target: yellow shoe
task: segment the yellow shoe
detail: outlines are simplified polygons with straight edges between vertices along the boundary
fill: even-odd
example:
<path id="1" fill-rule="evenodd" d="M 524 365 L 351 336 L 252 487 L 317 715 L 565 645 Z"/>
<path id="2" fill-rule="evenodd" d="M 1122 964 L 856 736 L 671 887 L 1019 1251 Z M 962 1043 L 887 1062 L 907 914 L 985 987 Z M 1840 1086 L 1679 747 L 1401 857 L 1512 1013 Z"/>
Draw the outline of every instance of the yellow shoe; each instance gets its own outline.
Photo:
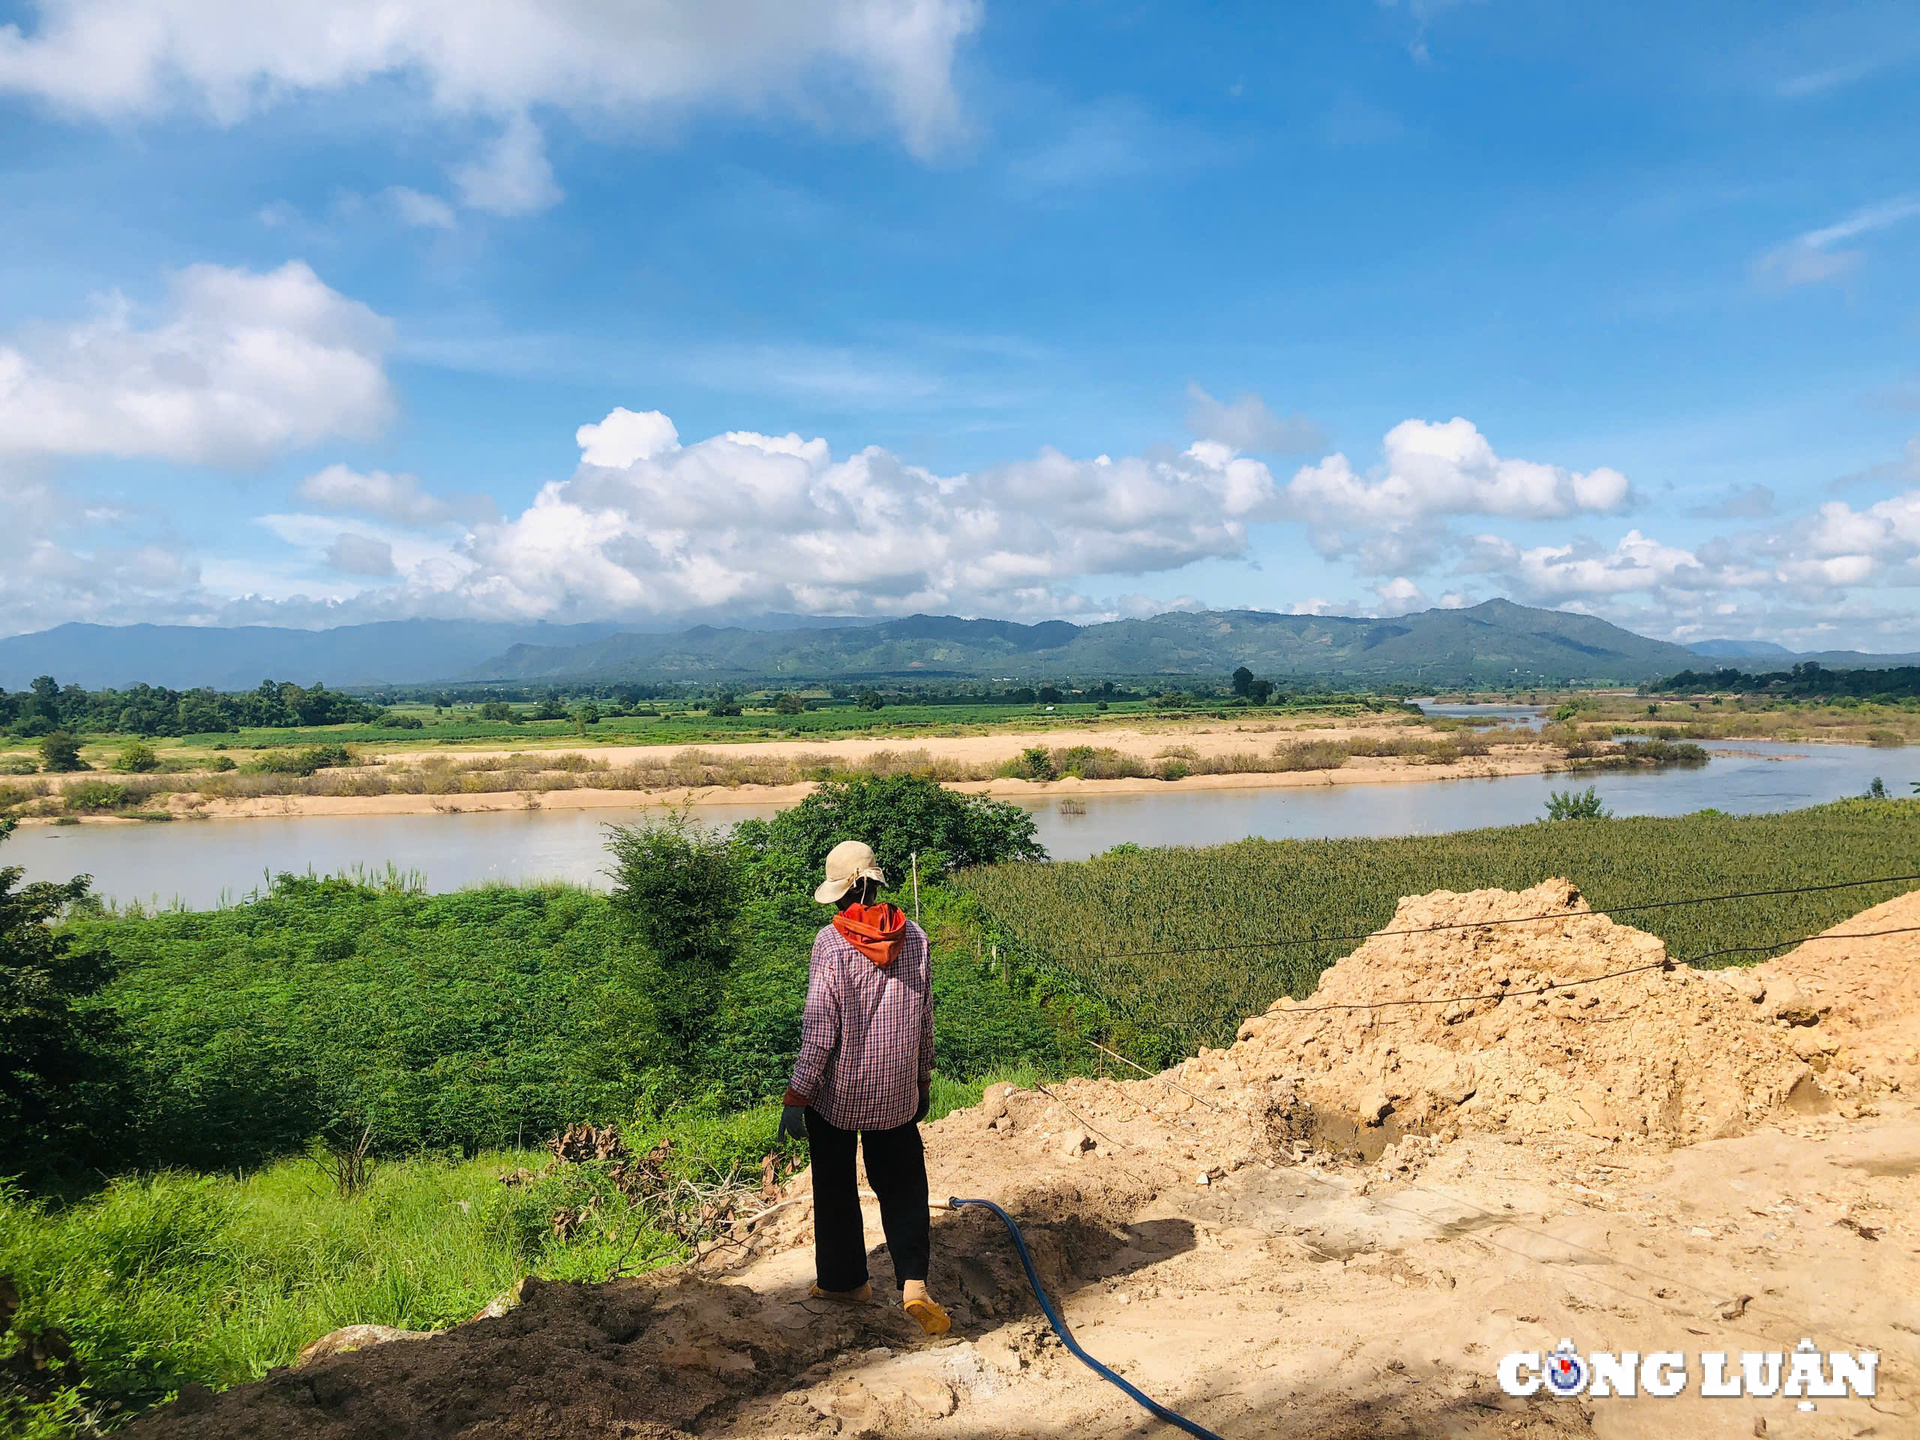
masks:
<path id="1" fill-rule="evenodd" d="M 870 1280 L 850 1291 L 831 1292 L 824 1290 L 817 1284 L 810 1286 L 810 1295 L 815 1298 L 842 1303 L 860 1303 L 872 1299 L 872 1286 Z"/>
<path id="2" fill-rule="evenodd" d="M 922 1297 L 904 1301 L 904 1308 L 929 1337 L 947 1334 L 951 1327 L 950 1317 L 940 1305 L 929 1298 Z"/>

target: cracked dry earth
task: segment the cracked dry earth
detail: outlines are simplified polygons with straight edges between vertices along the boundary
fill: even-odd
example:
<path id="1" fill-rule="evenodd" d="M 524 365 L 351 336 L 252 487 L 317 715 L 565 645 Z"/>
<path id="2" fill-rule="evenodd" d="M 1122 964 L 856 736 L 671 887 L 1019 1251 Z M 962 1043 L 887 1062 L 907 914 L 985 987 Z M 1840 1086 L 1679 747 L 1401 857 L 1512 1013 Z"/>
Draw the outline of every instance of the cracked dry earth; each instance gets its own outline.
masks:
<path id="1" fill-rule="evenodd" d="M 1045 1280 L 1083 1346 L 1158 1399 L 1231 1440 L 1260 1436 L 1920 1437 L 1920 997 L 1920 934 L 1818 941 L 1764 967 L 1712 975 L 1657 968 L 1659 941 L 1591 913 L 1570 885 L 1556 881 L 1521 894 L 1434 895 L 1406 901 L 1389 930 L 1462 922 L 1444 935 L 1375 938 L 1326 974 L 1314 999 L 1250 1020 L 1238 1042 L 1157 1077 L 1007 1090 L 927 1128 L 934 1194 L 994 1197 L 1020 1220 Z M 1046 1331 L 1000 1223 L 981 1209 L 936 1214 L 933 1285 L 955 1316 L 953 1335 L 930 1342 L 890 1304 L 840 1308 L 811 1300 L 810 1203 L 805 1177 L 721 1259 L 604 1287 L 530 1282 L 517 1310 L 424 1339 L 338 1356 L 218 1395 L 191 1395 L 133 1428 L 138 1437 L 625 1436 L 1128 1437 L 1176 1433 L 1080 1365 Z M 1880 1353 L 1878 1395 L 1798 1410 L 1793 1399 L 1509 1399 L 1496 1389 L 1493 1367 L 1508 1350 L 1547 1350 L 1564 1337 L 1584 1351 L 1848 1349 Z M 1468 1006 L 1314 1010 L 1397 989 L 1400 995 L 1499 995 Z M 1837 925 L 1828 935 L 1920 924 L 1919 892 Z M 1531 925 L 1478 928 L 1479 918 L 1538 914 Z M 1524 997 L 1544 977 L 1572 988 Z"/>

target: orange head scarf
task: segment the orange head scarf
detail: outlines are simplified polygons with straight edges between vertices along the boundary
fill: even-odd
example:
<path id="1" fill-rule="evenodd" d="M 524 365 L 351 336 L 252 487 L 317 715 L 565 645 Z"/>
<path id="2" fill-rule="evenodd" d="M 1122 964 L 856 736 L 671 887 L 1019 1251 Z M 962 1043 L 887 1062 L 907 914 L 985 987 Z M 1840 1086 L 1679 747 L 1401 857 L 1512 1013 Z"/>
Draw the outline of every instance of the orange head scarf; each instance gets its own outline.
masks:
<path id="1" fill-rule="evenodd" d="M 891 963 L 906 935 L 907 920 L 903 912 L 891 904 L 860 905 L 856 903 L 837 913 L 832 923 L 836 931 L 877 966 L 884 968 Z"/>

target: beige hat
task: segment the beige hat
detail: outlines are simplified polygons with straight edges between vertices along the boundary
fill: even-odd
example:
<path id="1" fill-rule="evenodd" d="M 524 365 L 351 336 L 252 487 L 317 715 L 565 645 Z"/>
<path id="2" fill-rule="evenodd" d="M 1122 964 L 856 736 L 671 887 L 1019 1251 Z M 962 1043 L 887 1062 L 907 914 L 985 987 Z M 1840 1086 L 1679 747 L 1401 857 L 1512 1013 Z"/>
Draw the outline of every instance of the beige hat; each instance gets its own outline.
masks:
<path id="1" fill-rule="evenodd" d="M 829 852 L 825 862 L 825 881 L 814 891 L 814 899 L 821 904 L 836 904 L 857 881 L 870 878 L 884 885 L 886 878 L 872 849 L 866 843 L 851 840 L 839 843 Z"/>

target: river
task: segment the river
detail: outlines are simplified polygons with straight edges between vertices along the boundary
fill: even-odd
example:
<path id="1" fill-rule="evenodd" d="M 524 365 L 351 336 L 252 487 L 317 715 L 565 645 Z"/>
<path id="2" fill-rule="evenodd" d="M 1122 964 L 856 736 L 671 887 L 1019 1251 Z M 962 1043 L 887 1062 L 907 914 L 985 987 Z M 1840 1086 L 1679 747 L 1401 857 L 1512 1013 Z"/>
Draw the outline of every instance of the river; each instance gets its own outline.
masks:
<path id="1" fill-rule="evenodd" d="M 243 898 L 273 873 L 400 869 L 419 872 L 430 889 L 443 892 L 481 883 L 559 879 L 603 885 L 603 826 L 650 812 L 634 809 L 381 817 L 326 817 L 22 828 L 0 853 L 0 862 L 24 866 L 29 879 L 57 880 L 88 872 L 99 894 L 116 902 L 181 903 L 197 909 Z M 1576 782 L 1568 775 L 1532 775 L 1489 779 L 1204 791 L 1169 790 L 1163 794 L 1038 798 L 1032 802 L 1040 837 L 1057 859 L 1087 858 L 1124 841 L 1150 846 L 1218 844 L 1250 837 L 1299 838 L 1425 834 L 1528 822 L 1541 818 L 1549 792 Z M 1877 775 L 1899 796 L 1920 776 L 1920 751 L 1733 740 L 1706 743 L 1715 758 L 1705 768 L 1599 773 L 1577 777 L 1578 789 L 1593 783 L 1611 810 L 1620 815 L 1678 815 L 1710 807 L 1741 814 L 1786 810 L 1862 794 Z M 699 819 L 718 826 L 773 813 L 771 806 L 700 806 Z"/>

